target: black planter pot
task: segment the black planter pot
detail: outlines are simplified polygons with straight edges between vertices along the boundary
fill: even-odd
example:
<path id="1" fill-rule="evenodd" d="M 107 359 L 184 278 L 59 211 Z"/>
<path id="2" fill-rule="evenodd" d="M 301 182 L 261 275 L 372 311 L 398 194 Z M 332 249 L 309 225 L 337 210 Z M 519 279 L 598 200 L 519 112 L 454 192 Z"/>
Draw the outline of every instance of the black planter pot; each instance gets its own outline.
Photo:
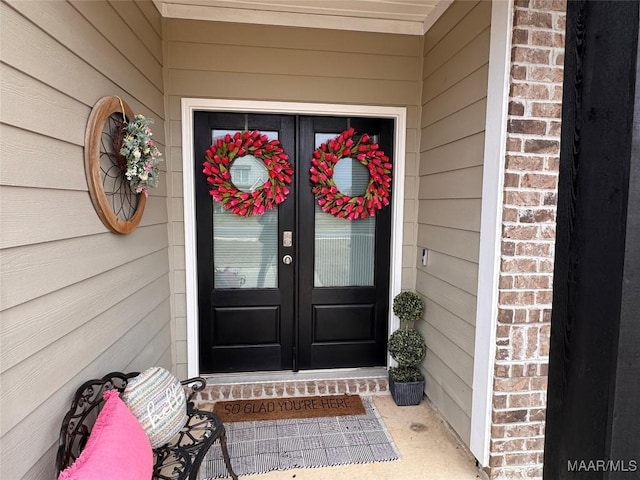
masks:
<path id="1" fill-rule="evenodd" d="M 423 396 L 425 384 L 424 380 L 417 382 L 395 382 L 389 375 L 389 388 L 396 405 L 401 406 L 418 405 L 421 401 Z"/>

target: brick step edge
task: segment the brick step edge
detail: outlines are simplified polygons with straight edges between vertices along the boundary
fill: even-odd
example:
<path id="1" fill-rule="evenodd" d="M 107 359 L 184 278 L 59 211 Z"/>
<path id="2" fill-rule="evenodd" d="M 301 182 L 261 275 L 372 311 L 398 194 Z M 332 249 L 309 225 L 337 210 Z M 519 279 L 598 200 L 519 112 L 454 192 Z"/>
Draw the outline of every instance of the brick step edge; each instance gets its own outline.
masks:
<path id="1" fill-rule="evenodd" d="M 388 392 L 388 382 L 386 377 L 375 377 L 363 379 L 349 379 L 305 381 L 271 382 L 248 384 L 229 384 L 209 385 L 202 391 L 198 393 L 194 400 L 196 405 L 200 407 L 204 404 L 222 400 L 252 399 L 290 397 L 296 397 L 337 394 L 348 394 L 371 395 L 383 394 Z"/>

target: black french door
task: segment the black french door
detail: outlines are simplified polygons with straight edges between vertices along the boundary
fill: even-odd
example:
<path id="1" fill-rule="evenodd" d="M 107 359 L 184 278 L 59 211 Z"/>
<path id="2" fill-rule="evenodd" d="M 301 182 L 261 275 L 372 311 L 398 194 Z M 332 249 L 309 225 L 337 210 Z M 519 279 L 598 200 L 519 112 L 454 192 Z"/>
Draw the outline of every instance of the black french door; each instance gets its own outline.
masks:
<path id="1" fill-rule="evenodd" d="M 335 137 L 349 127 L 372 136 L 393 162 L 393 121 L 388 119 L 203 112 L 196 112 L 194 119 L 194 146 L 197 241 L 200 369 L 202 373 L 384 366 L 386 361 L 391 222 L 391 207 L 383 208 L 375 217 L 352 221 L 336 218 L 319 210 L 311 191 L 309 173 L 313 151 L 323 142 Z M 201 172 L 206 150 L 218 136 L 244 130 L 256 130 L 280 141 L 295 171 L 287 199 L 273 210 L 256 217 L 241 217 L 224 210 L 209 194 L 205 177 Z M 231 179 L 238 188 L 249 192 L 268 178 L 259 160 L 245 156 L 232 163 Z M 363 191 L 369 178 L 366 168 L 355 161 L 344 159 L 337 163 L 335 178 L 341 191 L 345 189 L 355 196 Z"/>

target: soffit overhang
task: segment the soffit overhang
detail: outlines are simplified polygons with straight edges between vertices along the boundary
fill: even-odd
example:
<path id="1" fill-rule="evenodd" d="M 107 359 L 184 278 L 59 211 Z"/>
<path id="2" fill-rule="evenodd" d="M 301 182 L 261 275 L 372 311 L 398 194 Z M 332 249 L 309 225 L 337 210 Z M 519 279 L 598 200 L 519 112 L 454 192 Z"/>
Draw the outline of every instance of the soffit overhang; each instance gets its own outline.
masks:
<path id="1" fill-rule="evenodd" d="M 413 35 L 423 35 L 454 0 L 271 0 L 152 0 L 163 17 L 170 18 L 269 25 L 288 26 Z"/>

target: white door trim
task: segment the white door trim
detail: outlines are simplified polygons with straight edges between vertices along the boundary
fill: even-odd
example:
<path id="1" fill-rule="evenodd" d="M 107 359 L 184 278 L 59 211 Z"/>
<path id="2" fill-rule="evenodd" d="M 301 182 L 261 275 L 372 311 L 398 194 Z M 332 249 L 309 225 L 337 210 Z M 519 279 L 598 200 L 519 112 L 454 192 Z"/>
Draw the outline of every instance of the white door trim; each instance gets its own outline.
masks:
<path id="1" fill-rule="evenodd" d="M 470 441 L 470 449 L 482 466 L 488 466 L 490 449 L 491 419 L 494 369 L 496 349 L 496 337 L 501 245 L 501 222 L 503 206 L 504 164 L 506 149 L 507 118 L 509 93 L 510 54 L 512 33 L 513 1 L 494 1 L 492 5 L 485 140 L 481 219 L 476 326 Z"/>
<path id="2" fill-rule="evenodd" d="M 182 154 L 184 205 L 187 335 L 188 377 L 199 376 L 197 281 L 197 263 L 195 229 L 195 216 L 194 177 L 198 172 L 194 172 L 193 151 L 193 115 L 195 111 L 222 111 L 285 114 L 298 114 L 340 116 L 358 116 L 391 118 L 395 120 L 394 179 L 392 193 L 392 227 L 389 304 L 401 288 L 405 163 L 406 137 L 406 107 L 396 107 L 302 103 L 191 98 L 183 98 L 181 102 L 182 137 Z M 389 333 L 398 327 L 390 308 L 389 317 Z"/>

